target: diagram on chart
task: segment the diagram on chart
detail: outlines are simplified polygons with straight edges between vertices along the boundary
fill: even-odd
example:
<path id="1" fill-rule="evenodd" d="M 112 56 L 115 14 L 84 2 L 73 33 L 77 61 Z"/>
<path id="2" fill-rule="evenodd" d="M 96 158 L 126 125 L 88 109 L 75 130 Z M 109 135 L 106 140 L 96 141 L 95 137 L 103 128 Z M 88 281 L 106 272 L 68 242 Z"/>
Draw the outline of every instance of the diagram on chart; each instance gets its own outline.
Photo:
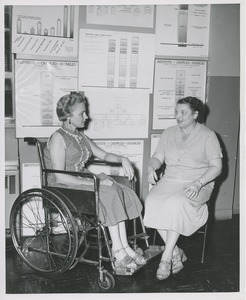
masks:
<path id="1" fill-rule="evenodd" d="M 148 136 L 148 119 L 149 97 L 149 93 L 136 93 L 116 92 L 111 90 L 106 92 L 100 91 L 94 89 L 92 90 L 86 89 L 85 94 L 88 99 L 89 105 L 89 116 L 90 120 L 86 134 L 93 138 L 140 138 Z"/>
<path id="2" fill-rule="evenodd" d="M 210 4 L 182 4 L 178 5 L 156 5 L 156 25 L 155 29 L 156 37 L 155 53 L 156 55 L 188 57 L 208 57 L 209 43 L 210 12 Z"/>
<path id="3" fill-rule="evenodd" d="M 122 129 L 125 130 L 125 128 L 129 129 L 133 129 L 137 127 L 145 127 L 146 125 L 146 120 L 143 114 L 140 114 L 127 112 L 126 108 L 122 107 L 122 103 L 116 103 L 115 107 L 109 110 L 107 114 L 93 114 L 93 120 L 94 118 L 93 127 L 94 131 L 98 131 L 104 129 L 112 129 L 117 127 Z"/>
<path id="4" fill-rule="evenodd" d="M 13 6 L 13 23 L 12 46 L 13 53 L 31 54 L 40 55 L 77 57 L 77 52 L 78 30 L 77 26 L 79 10 L 78 6 L 65 5 L 65 6 L 60 5 L 58 6 L 49 6 L 48 11 L 46 6 Z"/>
<path id="5" fill-rule="evenodd" d="M 104 31 L 81 29 L 80 32 L 79 57 L 79 87 L 82 91 L 84 87 L 120 88 L 125 89 L 133 89 L 152 90 L 153 80 L 154 52 L 154 36 L 151 34 L 143 34 L 139 33 Z"/>
<path id="6" fill-rule="evenodd" d="M 71 91 L 77 90 L 77 78 L 78 62 L 52 61 L 19 60 L 15 60 L 15 71 L 16 115 L 16 136 L 19 137 L 31 136 L 40 137 L 49 137 L 51 133 L 57 129 L 60 125 L 56 112 L 56 103 L 64 94 L 68 94 Z"/>
<path id="7" fill-rule="evenodd" d="M 74 38 L 74 18 L 75 6 L 69 6 L 65 5 L 63 8 L 63 13 L 62 17 L 53 19 L 48 22 L 43 21 L 41 17 L 34 16 L 31 18 L 24 18 L 21 16 L 17 19 L 16 28 L 16 33 L 20 34 L 24 34 L 50 36 L 54 36 L 68 38 Z M 30 22 L 30 19 L 34 21 Z"/>
<path id="8" fill-rule="evenodd" d="M 186 47 L 187 45 L 187 34 L 188 16 L 188 9 L 189 5 L 183 4 L 185 5 L 179 5 L 178 20 L 178 39 L 177 37 L 178 43 L 178 47 Z"/>
<path id="9" fill-rule="evenodd" d="M 86 23 L 89 24 L 107 25 L 126 26 L 130 26 L 148 28 L 153 28 L 154 24 L 154 5 L 87 5 L 86 18 Z"/>
<path id="10" fill-rule="evenodd" d="M 131 54 L 128 59 L 128 40 L 126 39 L 120 39 L 119 62 L 118 85 L 118 87 L 123 88 L 127 87 L 127 73 L 128 61 L 126 60 L 130 59 L 130 88 L 137 88 L 138 66 L 139 42 L 139 37 L 132 37 L 131 46 Z M 107 79 L 107 87 L 114 87 L 116 82 L 115 78 L 116 74 L 116 39 L 109 39 L 108 44 L 108 56 Z"/>
<path id="11" fill-rule="evenodd" d="M 184 70 L 176 70 L 175 90 L 175 98 L 176 102 L 180 99 L 184 97 L 185 93 L 185 75 L 186 71 Z"/>
<path id="12" fill-rule="evenodd" d="M 153 129 L 161 129 L 166 128 L 175 124 L 175 108 L 178 100 L 187 96 L 193 96 L 205 101 L 206 81 L 206 61 L 179 60 L 157 59 L 155 66 L 154 100 L 153 103 Z"/>

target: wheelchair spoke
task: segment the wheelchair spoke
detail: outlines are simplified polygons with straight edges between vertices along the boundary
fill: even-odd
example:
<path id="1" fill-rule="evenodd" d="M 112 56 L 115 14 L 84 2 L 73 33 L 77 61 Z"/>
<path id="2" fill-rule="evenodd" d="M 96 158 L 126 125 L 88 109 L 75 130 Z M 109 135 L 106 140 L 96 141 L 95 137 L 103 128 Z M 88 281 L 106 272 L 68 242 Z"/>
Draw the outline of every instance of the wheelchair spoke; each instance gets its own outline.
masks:
<path id="1" fill-rule="evenodd" d="M 76 256 L 78 245 L 78 239 L 77 232 L 70 213 L 58 196 L 46 190 L 39 190 L 39 193 L 24 193 L 13 209 L 14 212 L 11 217 L 12 236 L 16 249 L 24 261 L 32 268 L 38 271 L 47 273 L 60 273 L 69 268 Z"/>

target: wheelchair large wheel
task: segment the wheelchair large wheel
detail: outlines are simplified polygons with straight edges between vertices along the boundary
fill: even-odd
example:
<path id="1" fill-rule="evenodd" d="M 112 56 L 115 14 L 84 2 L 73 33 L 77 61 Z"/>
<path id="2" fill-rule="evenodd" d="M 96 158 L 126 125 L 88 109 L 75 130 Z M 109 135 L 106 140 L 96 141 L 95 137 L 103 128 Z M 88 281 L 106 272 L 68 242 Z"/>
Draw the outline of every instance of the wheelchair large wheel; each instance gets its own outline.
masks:
<path id="1" fill-rule="evenodd" d="M 46 275 L 50 275 L 61 274 L 67 270 L 72 264 L 76 257 L 78 246 L 78 236 L 75 222 L 70 211 L 58 195 L 55 193 L 45 189 L 31 189 L 21 194 L 16 200 L 12 208 L 10 218 L 10 226 L 13 243 L 18 253 L 27 265 L 33 269 Z"/>

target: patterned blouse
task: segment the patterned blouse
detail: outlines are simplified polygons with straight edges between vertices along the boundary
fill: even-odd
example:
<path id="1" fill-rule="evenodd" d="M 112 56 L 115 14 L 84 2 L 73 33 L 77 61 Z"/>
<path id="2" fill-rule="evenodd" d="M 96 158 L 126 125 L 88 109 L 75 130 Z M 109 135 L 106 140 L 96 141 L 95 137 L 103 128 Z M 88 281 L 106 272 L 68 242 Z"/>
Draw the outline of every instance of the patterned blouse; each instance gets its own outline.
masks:
<path id="1" fill-rule="evenodd" d="M 88 141 L 89 138 L 82 133 L 77 130 L 74 132 L 66 128 L 60 127 L 56 132 L 63 138 L 65 149 L 65 171 L 77 171 L 81 172 L 86 171 L 85 166 L 88 161 L 92 155 L 92 151 Z M 49 139 L 46 146 L 44 150 L 44 159 L 46 168 L 52 169 L 51 159 L 50 155 L 49 146 Z"/>

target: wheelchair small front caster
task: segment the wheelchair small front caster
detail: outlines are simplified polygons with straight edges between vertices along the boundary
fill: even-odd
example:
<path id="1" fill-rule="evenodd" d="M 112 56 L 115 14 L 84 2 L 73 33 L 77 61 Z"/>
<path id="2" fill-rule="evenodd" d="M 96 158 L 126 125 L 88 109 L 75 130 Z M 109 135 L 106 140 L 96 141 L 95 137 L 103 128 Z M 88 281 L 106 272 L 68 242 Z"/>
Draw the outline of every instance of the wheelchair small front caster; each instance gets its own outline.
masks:
<path id="1" fill-rule="evenodd" d="M 98 284 L 101 289 L 106 290 L 110 290 L 114 288 L 115 286 L 115 280 L 112 274 L 107 271 L 103 271 L 101 275 L 99 275 L 98 280 Z"/>

